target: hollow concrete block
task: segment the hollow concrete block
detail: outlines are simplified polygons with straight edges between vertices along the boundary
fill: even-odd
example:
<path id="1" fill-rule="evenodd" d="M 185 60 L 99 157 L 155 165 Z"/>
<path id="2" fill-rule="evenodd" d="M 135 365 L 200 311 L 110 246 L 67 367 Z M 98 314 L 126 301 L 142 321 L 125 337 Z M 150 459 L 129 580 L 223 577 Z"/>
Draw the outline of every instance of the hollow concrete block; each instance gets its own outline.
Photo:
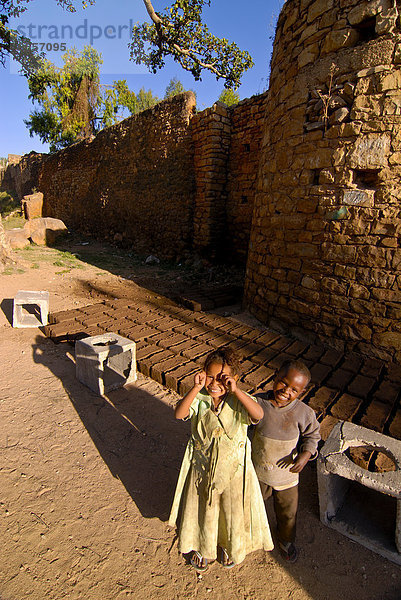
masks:
<path id="1" fill-rule="evenodd" d="M 348 422 L 341 421 L 335 425 L 319 455 L 318 462 L 318 478 L 320 518 L 323 523 L 339 531 L 345 535 L 396 563 L 401 565 L 401 441 L 395 439 Z M 386 496 L 390 496 L 396 498 L 395 524 L 394 531 L 388 539 L 373 527 L 365 529 L 365 524 L 361 527 L 361 518 L 354 521 L 352 510 L 344 508 L 348 501 L 348 491 L 352 480 L 385 496 L 379 497 L 379 514 L 383 503 L 383 513 Z M 345 453 L 349 447 L 370 447 L 373 451 L 381 451 L 391 458 L 395 466 L 395 470 L 381 473 L 371 472 L 357 465 L 350 460 Z M 339 516 L 342 511 L 346 518 Z M 366 497 L 364 502 L 369 502 Z"/>
<path id="2" fill-rule="evenodd" d="M 82 383 L 100 395 L 134 381 L 137 377 L 136 370 L 136 343 L 112 332 L 90 337 L 77 341 L 75 347 L 76 369 L 76 376 Z"/>
<path id="3" fill-rule="evenodd" d="M 37 327 L 48 324 L 49 300 L 49 292 L 45 291 L 26 291 L 20 290 L 14 298 L 13 305 L 13 327 L 20 328 L 33 327 Z"/>

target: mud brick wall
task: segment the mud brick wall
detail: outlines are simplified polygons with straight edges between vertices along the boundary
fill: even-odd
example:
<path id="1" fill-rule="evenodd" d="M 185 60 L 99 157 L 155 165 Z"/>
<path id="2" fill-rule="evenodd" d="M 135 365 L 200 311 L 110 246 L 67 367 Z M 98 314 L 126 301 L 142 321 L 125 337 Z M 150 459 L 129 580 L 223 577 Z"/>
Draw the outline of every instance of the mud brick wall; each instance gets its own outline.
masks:
<path id="1" fill-rule="evenodd" d="M 229 151 L 231 127 L 228 107 L 222 103 L 218 102 L 211 107 L 197 114 L 191 121 L 191 132 L 194 149 L 194 165 L 196 181 L 196 192 L 194 200 L 194 232 L 193 247 L 196 252 L 208 258 L 221 258 L 225 250 L 226 205 L 227 201 L 227 167 Z"/>
<path id="2" fill-rule="evenodd" d="M 176 258 L 189 248 L 192 242 L 193 200 L 195 189 L 192 142 L 188 126 L 195 107 L 195 96 L 191 91 L 163 102 L 148 110 L 101 131 L 92 141 L 84 141 L 49 156 L 42 169 L 39 180 L 39 188 L 44 194 L 44 214 L 62 219 L 69 228 L 93 234 L 103 239 L 108 238 L 122 243 L 138 252 L 153 253 L 170 258 Z"/>
<path id="3" fill-rule="evenodd" d="M 226 216 L 226 251 L 234 262 L 246 264 L 248 249 L 260 155 L 261 140 L 266 109 L 267 92 L 244 100 L 230 109 L 231 134 L 228 164 Z"/>
<path id="4" fill-rule="evenodd" d="M 263 322 L 282 326 L 293 333 L 314 339 L 318 337 L 335 344 L 341 350 L 355 350 L 385 359 L 401 360 L 401 249 L 398 244 L 401 227 L 401 64 L 400 3 L 387 0 L 366 1 L 356 0 L 287 0 L 279 17 L 274 48 L 263 143 L 251 233 L 245 295 L 247 307 Z"/>

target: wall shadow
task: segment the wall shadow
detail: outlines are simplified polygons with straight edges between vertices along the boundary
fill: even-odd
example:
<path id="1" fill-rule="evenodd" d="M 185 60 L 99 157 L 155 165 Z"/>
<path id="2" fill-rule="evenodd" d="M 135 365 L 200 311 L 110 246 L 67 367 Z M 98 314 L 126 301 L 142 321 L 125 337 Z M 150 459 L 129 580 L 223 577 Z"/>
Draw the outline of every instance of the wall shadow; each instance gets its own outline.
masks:
<path id="1" fill-rule="evenodd" d="M 78 381 L 75 376 L 75 365 L 68 355 L 74 355 L 73 347 L 67 343 L 57 344 L 57 353 L 46 352 L 52 342 L 38 335 L 32 348 L 34 362 L 44 364 L 61 382 L 75 409 L 98 451 L 113 476 L 121 481 L 143 516 L 147 518 L 157 517 L 165 522 L 168 518 L 181 463 L 189 433 L 189 424 L 175 420 L 172 408 L 147 392 L 133 384 L 109 393 L 106 397 L 98 396 Z"/>
<path id="2" fill-rule="evenodd" d="M 1 301 L 0 307 L 11 326 L 12 326 L 13 322 L 13 299 L 5 298 Z"/>

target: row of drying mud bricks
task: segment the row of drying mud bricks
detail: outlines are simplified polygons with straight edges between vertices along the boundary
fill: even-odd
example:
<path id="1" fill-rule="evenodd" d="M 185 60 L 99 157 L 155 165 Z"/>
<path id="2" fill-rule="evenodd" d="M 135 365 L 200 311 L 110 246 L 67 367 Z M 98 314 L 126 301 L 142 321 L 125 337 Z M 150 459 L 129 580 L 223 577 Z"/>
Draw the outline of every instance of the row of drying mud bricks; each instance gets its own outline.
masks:
<path id="1" fill-rule="evenodd" d="M 192 311 L 173 306 L 136 305 L 125 300 L 115 300 L 50 315 L 50 324 L 45 327 L 45 334 L 55 341 L 68 341 L 72 343 L 79 337 L 98 335 L 107 332 L 117 333 L 136 342 L 138 371 L 183 395 L 188 391 L 193 383 L 193 375 L 201 366 L 206 355 L 215 348 L 229 346 L 237 350 L 242 357 L 241 388 L 253 392 L 271 388 L 276 369 L 287 359 L 300 358 L 311 370 L 312 382 L 302 399 L 315 410 L 321 423 L 322 437 L 326 438 L 334 425 L 339 419 L 354 422 L 366 427 L 401 439 L 401 409 L 399 402 L 401 383 L 401 367 L 354 354 L 345 356 L 338 351 L 294 340 L 271 331 L 256 329 L 221 316 Z"/>

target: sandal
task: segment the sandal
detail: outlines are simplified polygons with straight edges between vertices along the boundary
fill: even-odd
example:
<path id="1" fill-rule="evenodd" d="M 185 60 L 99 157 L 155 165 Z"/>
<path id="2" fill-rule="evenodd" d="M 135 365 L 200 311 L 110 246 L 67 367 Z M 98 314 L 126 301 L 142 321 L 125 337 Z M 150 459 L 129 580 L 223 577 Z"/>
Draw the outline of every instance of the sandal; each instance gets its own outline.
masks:
<path id="1" fill-rule="evenodd" d="M 291 563 L 295 563 L 297 561 L 298 557 L 298 551 L 295 545 L 291 542 L 284 543 L 280 542 L 279 543 L 279 548 L 281 556 L 287 561 Z"/>
<path id="2" fill-rule="evenodd" d="M 230 569 L 237 565 L 230 558 L 228 554 L 227 550 L 222 547 L 219 547 L 220 555 L 220 559 L 221 565 L 226 569 Z"/>
<path id="3" fill-rule="evenodd" d="M 193 551 L 191 556 L 190 563 L 194 568 L 197 572 L 203 572 L 207 571 L 208 567 L 208 560 L 201 555 L 198 551 Z M 197 563 L 195 559 L 199 560 L 198 561 Z"/>

